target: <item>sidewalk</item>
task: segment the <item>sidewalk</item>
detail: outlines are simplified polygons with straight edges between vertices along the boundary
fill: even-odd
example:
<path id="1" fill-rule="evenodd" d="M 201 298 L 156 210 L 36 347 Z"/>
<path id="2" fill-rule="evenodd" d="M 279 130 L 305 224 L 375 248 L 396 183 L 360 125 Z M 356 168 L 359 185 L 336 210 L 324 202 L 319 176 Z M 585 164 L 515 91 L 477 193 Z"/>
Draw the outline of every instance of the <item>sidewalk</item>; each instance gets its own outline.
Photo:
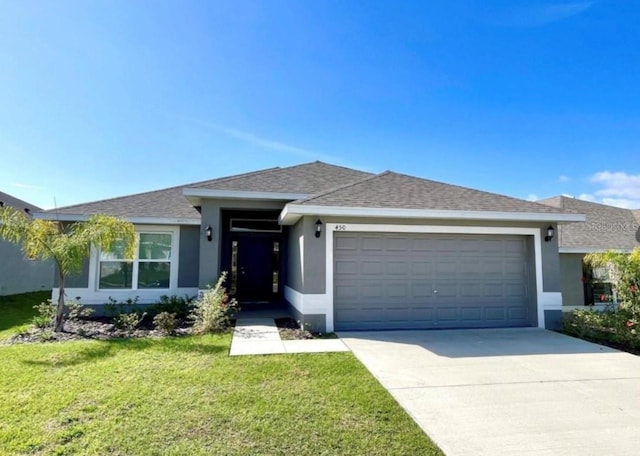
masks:
<path id="1" fill-rule="evenodd" d="M 350 351 L 340 339 L 281 340 L 277 327 L 273 318 L 239 318 L 234 329 L 230 352 L 230 356 L 299 353 L 342 352 Z"/>

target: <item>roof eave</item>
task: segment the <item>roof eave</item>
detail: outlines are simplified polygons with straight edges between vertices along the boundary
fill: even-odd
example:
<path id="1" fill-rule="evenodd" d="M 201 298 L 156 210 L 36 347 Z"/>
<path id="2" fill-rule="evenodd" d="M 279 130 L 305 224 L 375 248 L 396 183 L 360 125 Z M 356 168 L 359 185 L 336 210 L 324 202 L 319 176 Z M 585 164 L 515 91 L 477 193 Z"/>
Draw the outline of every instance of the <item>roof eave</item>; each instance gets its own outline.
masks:
<path id="1" fill-rule="evenodd" d="M 196 218 L 180 217 L 163 217 L 141 216 L 125 216 L 120 218 L 134 224 L 172 225 L 200 225 L 201 223 L 200 219 Z M 64 214 L 45 212 L 37 212 L 32 214 L 35 219 L 49 220 L 65 222 L 70 222 L 85 221 L 89 219 L 91 215 L 83 214 Z"/>
<path id="2" fill-rule="evenodd" d="M 192 187 L 183 189 L 183 194 L 193 206 L 200 206 L 202 203 L 202 199 L 233 199 L 256 200 L 281 201 L 294 201 L 304 199 L 310 196 L 309 194 L 282 192 L 241 191 L 235 190 L 220 190 L 197 188 Z"/>
<path id="3" fill-rule="evenodd" d="M 293 225 L 304 215 L 327 216 L 371 217 L 388 218 L 427 219 L 470 220 L 503 221 L 558 222 L 556 223 L 584 222 L 586 218 L 585 214 L 563 213 L 502 212 L 498 211 L 481 211 L 447 210 L 389 208 L 374 208 L 302 205 L 296 204 L 287 204 L 280 215 L 280 223 L 284 225 Z"/>
<path id="4" fill-rule="evenodd" d="M 559 253 L 564 253 L 569 254 L 573 253 L 575 254 L 579 254 L 600 253 L 610 251 L 614 251 L 622 253 L 631 253 L 634 249 L 626 248 L 621 249 L 619 248 L 603 248 L 581 247 L 559 247 Z"/>

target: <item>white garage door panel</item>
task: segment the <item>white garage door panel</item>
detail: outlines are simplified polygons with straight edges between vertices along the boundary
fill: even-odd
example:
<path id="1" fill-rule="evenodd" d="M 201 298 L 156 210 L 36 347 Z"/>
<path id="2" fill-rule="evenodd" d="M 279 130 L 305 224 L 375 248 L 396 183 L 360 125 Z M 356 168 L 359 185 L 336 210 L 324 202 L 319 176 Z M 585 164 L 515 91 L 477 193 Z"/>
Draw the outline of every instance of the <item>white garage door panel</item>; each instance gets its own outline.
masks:
<path id="1" fill-rule="evenodd" d="M 461 235 L 350 233 L 335 233 L 335 257 L 334 298 L 336 330 L 361 329 L 445 328 L 532 326 L 532 317 L 528 253 L 526 237 L 502 235 Z"/>

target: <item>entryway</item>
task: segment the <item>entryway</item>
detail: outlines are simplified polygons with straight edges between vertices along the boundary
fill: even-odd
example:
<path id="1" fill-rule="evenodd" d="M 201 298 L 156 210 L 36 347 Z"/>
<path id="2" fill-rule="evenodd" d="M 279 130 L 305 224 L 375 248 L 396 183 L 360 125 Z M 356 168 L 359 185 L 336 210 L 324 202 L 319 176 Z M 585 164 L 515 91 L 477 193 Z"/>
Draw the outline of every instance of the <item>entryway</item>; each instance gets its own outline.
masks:
<path id="1" fill-rule="evenodd" d="M 286 247 L 286 237 L 282 226 L 278 224 L 278 213 L 273 211 L 225 211 L 223 215 L 223 254 L 222 269 L 228 271 L 228 279 L 227 286 L 230 295 L 239 301 L 244 307 L 277 304 L 282 302 L 282 281 L 285 264 L 283 255 Z"/>

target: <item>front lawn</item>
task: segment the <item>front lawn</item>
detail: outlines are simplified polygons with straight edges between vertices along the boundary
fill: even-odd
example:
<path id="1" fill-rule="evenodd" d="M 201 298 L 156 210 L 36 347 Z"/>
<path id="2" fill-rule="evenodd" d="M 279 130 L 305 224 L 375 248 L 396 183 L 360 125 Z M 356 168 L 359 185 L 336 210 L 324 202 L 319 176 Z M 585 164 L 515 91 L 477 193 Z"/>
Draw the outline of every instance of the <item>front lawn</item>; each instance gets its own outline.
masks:
<path id="1" fill-rule="evenodd" d="M 15 334 L 20 331 L 26 329 L 32 321 L 32 319 L 37 313 L 33 306 L 51 298 L 51 290 L 48 291 L 36 292 L 5 296 L 0 296 L 0 340 Z"/>
<path id="2" fill-rule="evenodd" d="M 429 455 L 442 454 L 394 400 L 350 353 L 228 357 L 230 334 L 175 338 L 88 341 L 0 346 L 0 454 L 225 455 L 239 454 L 292 455 Z M 7 331 L 4 312 L 0 308 L 0 319 Z"/>

